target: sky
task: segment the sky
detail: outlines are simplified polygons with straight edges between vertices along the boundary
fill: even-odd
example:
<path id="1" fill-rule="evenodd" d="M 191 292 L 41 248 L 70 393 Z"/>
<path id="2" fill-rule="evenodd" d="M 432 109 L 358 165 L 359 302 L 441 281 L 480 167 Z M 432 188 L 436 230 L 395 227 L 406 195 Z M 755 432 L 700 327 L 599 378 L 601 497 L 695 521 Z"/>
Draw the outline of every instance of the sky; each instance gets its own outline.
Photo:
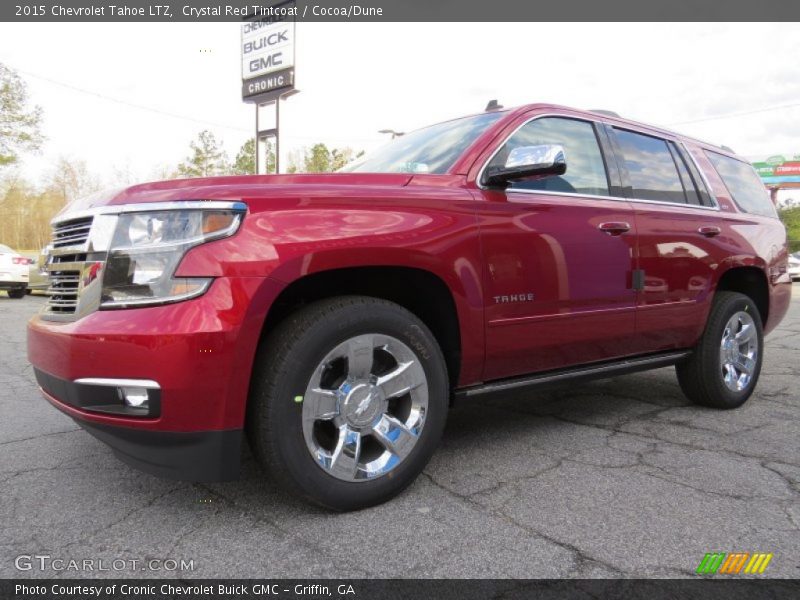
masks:
<path id="1" fill-rule="evenodd" d="M 368 150 L 388 140 L 379 129 L 409 130 L 457 116 L 481 111 L 491 98 L 508 107 L 535 102 L 552 102 L 578 108 L 614 110 L 622 116 L 670 128 L 713 143 L 724 144 L 750 159 L 776 154 L 800 154 L 800 24 L 741 24 L 363 23 L 297 23 L 296 94 L 281 105 L 282 155 L 317 142 Z M 42 180 L 58 157 L 80 158 L 109 185 L 152 179 L 162 168 L 173 167 L 189 154 L 189 143 L 202 129 L 211 129 L 231 156 L 254 133 L 254 107 L 241 101 L 240 29 L 237 23 L 14 23 L 0 23 L 0 61 L 17 71 L 27 84 L 32 102 L 43 108 L 46 142 L 37 156 L 25 156 L 20 171 L 33 181 Z"/>

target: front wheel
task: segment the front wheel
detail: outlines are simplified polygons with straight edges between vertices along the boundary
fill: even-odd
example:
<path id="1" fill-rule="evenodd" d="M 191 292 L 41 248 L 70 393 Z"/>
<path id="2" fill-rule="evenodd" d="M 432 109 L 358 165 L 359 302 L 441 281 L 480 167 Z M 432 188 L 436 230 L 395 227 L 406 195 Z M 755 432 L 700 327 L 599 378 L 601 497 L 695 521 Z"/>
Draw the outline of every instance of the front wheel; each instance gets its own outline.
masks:
<path id="1" fill-rule="evenodd" d="M 739 293 L 725 291 L 716 294 L 704 335 L 690 357 L 675 366 L 680 385 L 686 396 L 695 403 L 715 408 L 730 409 L 740 407 L 753 392 L 759 377 L 763 355 L 763 329 L 760 315 L 752 299 Z"/>
<path id="2" fill-rule="evenodd" d="M 25 297 L 26 293 L 24 288 L 20 288 L 18 289 L 11 289 L 7 290 L 9 297 L 13 299 L 20 299 Z"/>
<path id="3" fill-rule="evenodd" d="M 291 491 L 307 499 L 334 510 L 354 510 L 387 501 L 408 486 L 425 467 L 443 432 L 448 404 L 448 377 L 444 359 L 434 336 L 417 317 L 399 305 L 375 298 L 351 296 L 317 302 L 287 317 L 264 342 L 257 360 L 248 413 L 248 432 L 255 455 L 269 475 Z"/>

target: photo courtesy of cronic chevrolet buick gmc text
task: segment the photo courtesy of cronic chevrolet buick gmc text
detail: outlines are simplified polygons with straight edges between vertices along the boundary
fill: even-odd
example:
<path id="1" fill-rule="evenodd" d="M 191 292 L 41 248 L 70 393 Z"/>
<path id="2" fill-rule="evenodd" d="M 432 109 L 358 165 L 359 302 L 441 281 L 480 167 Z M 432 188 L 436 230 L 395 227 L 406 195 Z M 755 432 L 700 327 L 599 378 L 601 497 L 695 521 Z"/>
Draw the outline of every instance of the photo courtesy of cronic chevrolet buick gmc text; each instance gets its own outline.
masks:
<path id="1" fill-rule="evenodd" d="M 334 174 L 217 177 L 144 184 L 75 202 L 54 219 L 48 304 L 28 325 L 28 353 L 45 398 L 113 449 L 123 461 L 159 476 L 196 481 L 222 481 L 238 477 L 244 435 L 272 481 L 332 510 L 349 510 L 373 505 L 397 495 L 423 470 L 442 434 L 449 406 L 455 398 L 603 377 L 674 364 L 682 391 L 696 404 L 723 409 L 738 408 L 754 393 L 764 354 L 764 336 L 784 318 L 791 296 L 785 229 L 752 167 L 728 150 L 602 112 L 538 104 L 453 120 L 400 136 L 383 148 Z"/>

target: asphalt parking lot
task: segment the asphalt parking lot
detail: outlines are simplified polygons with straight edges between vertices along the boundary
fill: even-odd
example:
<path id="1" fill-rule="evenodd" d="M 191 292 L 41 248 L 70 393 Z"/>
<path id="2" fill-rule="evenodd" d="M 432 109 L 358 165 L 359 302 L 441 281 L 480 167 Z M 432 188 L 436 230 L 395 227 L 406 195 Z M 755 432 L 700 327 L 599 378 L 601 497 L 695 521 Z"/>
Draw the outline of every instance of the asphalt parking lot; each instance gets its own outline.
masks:
<path id="1" fill-rule="evenodd" d="M 452 410 L 442 445 L 422 477 L 404 494 L 388 504 L 352 514 L 332 514 L 298 502 L 275 491 L 248 456 L 242 481 L 214 486 L 162 481 L 125 466 L 105 447 L 40 398 L 25 352 L 25 322 L 44 302 L 43 296 L 12 300 L 0 292 L 0 577 L 95 576 L 212 578 L 217 577 L 484 577 L 513 578 L 572 577 L 690 577 L 706 552 L 774 552 L 765 576 L 800 578 L 800 284 L 796 284 L 790 315 L 768 339 L 763 374 L 755 395 L 741 410 L 722 412 L 690 406 L 680 392 L 672 368 L 525 396 L 518 395 L 462 404 Z M 43 555 L 68 560 L 192 560 L 194 571 L 141 571 L 142 567 L 96 572 L 16 570 L 19 555 Z"/>

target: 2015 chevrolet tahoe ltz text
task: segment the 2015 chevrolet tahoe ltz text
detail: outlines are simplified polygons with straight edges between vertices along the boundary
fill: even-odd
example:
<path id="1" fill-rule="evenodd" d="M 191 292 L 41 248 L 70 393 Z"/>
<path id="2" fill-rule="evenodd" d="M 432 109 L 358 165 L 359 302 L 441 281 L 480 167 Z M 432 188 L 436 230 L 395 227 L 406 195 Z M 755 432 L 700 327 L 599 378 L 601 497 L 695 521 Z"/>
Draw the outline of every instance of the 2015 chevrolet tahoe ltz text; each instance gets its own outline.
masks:
<path id="1" fill-rule="evenodd" d="M 194 481 L 216 481 L 237 478 L 244 437 L 272 480 L 305 498 L 338 511 L 365 507 L 390 499 L 413 481 L 435 451 L 452 398 L 614 375 L 675 364 L 679 386 L 697 404 L 725 409 L 742 406 L 756 387 L 764 353 L 763 337 L 782 320 L 790 300 L 786 232 L 752 167 L 728 150 L 608 114 L 537 104 L 457 119 L 400 136 L 385 147 L 334 174 L 222 177 L 149 183 L 73 203 L 53 220 L 49 302 L 28 324 L 28 351 L 39 385 L 50 402 L 112 448 L 123 461 L 156 475 Z"/>

